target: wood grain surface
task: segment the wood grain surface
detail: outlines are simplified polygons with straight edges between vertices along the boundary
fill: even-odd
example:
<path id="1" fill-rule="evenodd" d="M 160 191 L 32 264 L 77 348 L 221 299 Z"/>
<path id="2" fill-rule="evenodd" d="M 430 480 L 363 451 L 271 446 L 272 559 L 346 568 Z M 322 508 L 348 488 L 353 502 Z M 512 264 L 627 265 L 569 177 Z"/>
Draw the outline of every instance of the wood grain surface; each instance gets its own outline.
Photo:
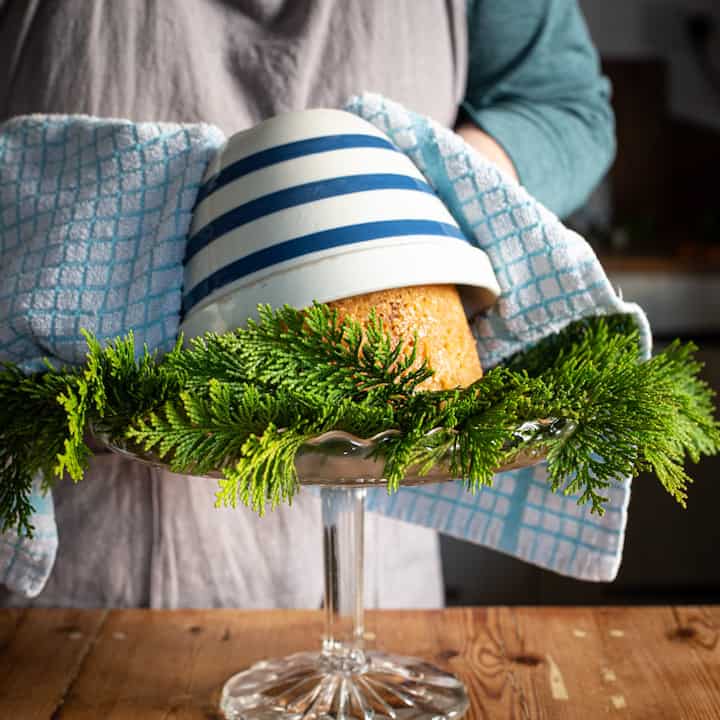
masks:
<path id="1" fill-rule="evenodd" d="M 467 685 L 471 700 L 471 720 L 507 718 L 515 720 L 616 718 L 650 720 L 718 720 L 720 716 L 720 606 L 683 608 L 462 608 L 439 611 L 381 611 L 368 613 L 369 644 L 386 650 L 422 657 L 459 675 Z M 217 707 L 221 685 L 228 676 L 258 660 L 318 646 L 323 614 L 313 611 L 0 610 L 0 720 L 222 720 Z"/>

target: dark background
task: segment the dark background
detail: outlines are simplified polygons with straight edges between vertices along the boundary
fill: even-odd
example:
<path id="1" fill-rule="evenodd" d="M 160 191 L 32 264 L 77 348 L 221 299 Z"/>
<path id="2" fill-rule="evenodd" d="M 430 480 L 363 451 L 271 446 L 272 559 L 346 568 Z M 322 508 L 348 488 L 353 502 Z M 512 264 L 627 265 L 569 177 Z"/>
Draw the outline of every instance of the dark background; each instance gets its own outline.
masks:
<path id="1" fill-rule="evenodd" d="M 618 152 L 614 167 L 586 205 L 566 221 L 591 240 L 613 282 L 622 289 L 625 299 L 637 301 L 647 310 L 658 347 L 674 337 L 695 340 L 700 346 L 707 380 L 720 391 L 720 3 L 716 0 L 580 0 L 589 27 L 613 86 L 613 104 L 617 124 Z M 651 475 L 642 475 L 633 484 L 623 564 L 614 583 L 580 583 L 492 551 L 447 537 L 441 538 L 447 604 L 630 604 L 720 602 L 720 458 L 710 458 L 691 468 L 695 483 L 690 489 L 688 507 L 684 511 Z"/>

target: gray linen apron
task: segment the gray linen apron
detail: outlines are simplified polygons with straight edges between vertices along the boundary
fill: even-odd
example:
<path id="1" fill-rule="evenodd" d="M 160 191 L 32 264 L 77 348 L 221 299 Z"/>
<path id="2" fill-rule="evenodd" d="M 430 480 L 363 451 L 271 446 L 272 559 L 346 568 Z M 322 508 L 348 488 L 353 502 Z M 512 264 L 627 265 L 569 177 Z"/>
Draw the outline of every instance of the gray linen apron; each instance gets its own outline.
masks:
<path id="1" fill-rule="evenodd" d="M 451 126 L 464 90 L 467 64 L 465 0 L 87 0 L 0 0 L 0 120 L 24 113 L 78 113 L 146 120 L 216 123 L 228 135 L 280 112 L 311 107 L 339 107 L 352 93 L 376 91 Z M 60 544 L 56 564 L 45 590 L 32 603 L 4 591 L 0 605 L 200 607 L 318 607 L 322 595 L 320 501 L 304 490 L 290 508 L 282 507 L 261 519 L 248 510 L 214 509 L 215 482 L 153 470 L 106 453 L 95 457 L 84 480 L 75 487 L 67 480 L 54 489 Z M 437 535 L 429 530 L 371 515 L 367 527 L 367 601 L 370 606 L 431 607 L 443 604 Z"/>

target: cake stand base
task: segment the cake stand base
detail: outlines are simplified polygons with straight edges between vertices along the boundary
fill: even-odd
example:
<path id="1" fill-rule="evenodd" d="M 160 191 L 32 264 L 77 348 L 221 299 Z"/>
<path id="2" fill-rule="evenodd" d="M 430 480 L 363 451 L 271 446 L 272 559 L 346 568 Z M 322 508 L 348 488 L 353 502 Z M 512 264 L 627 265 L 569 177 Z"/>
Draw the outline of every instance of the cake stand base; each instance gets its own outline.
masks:
<path id="1" fill-rule="evenodd" d="M 230 678 L 222 690 L 221 708 L 228 720 L 431 720 L 449 720 L 461 717 L 470 706 L 462 683 L 454 676 L 419 659 L 370 652 L 360 653 L 355 657 L 341 659 L 322 653 L 301 652 L 281 659 L 260 662 Z"/>

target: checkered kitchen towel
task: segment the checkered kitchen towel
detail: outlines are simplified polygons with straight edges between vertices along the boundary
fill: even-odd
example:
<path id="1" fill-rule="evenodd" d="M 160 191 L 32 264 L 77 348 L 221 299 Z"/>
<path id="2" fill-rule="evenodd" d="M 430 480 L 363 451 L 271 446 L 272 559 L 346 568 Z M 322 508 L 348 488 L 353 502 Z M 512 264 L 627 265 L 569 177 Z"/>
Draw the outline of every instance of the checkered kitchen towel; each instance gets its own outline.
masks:
<path id="1" fill-rule="evenodd" d="M 644 358 L 650 357 L 651 337 L 646 317 L 638 306 L 623 302 L 615 293 L 590 246 L 524 190 L 468 146 L 458 135 L 375 94 L 368 94 L 352 99 L 346 108 L 374 124 L 416 163 L 454 216 L 464 233 L 489 255 L 503 294 L 489 315 L 478 318 L 473 327 L 483 367 L 489 367 L 581 317 L 624 312 L 633 316 L 640 330 Z M 493 485 L 472 496 L 461 482 L 405 488 L 389 497 L 383 490 L 371 490 L 367 507 L 373 511 L 438 530 L 495 549 L 552 570 L 586 580 L 610 581 L 616 576 L 621 558 L 630 492 L 629 479 L 609 490 L 607 511 L 601 519 L 576 503 L 576 496 L 563 496 L 550 492 L 545 464 L 498 475 Z"/>
<path id="2" fill-rule="evenodd" d="M 85 326 L 106 340 L 133 329 L 139 341 L 160 349 L 171 346 L 178 329 L 184 249 L 197 190 L 209 158 L 225 140 L 216 128 L 51 116 L 17 118 L 0 126 L 0 357 L 34 369 L 45 355 L 70 363 L 83 359 L 85 346 L 78 329 Z M 588 245 L 454 134 L 375 95 L 365 95 L 352 101 L 348 108 L 383 129 L 422 169 L 467 234 L 489 254 L 503 291 L 496 309 L 473 327 L 485 367 L 586 315 L 616 312 L 633 313 L 642 332 L 645 355 L 649 354 L 650 334 L 640 308 L 619 301 Z M 548 492 L 543 467 L 499 475 L 493 488 L 471 496 L 460 483 L 405 489 L 389 498 L 383 491 L 371 493 L 371 510 L 427 526 L 492 547 L 548 568 L 585 579 L 609 580 L 618 572 L 630 486 L 626 483 L 611 491 L 611 506 L 603 519 L 593 517 L 569 499 Z M 39 594 L 51 570 L 57 544 L 51 497 L 34 494 L 36 537 L 32 542 L 8 532 L 0 538 L 0 582 L 29 597 Z"/>
<path id="3" fill-rule="evenodd" d="M 178 330 L 185 244 L 197 192 L 211 154 L 226 138 L 213 126 L 140 123 L 75 116 L 29 116 L 16 118 L 0 125 L 0 359 L 19 363 L 28 370 L 39 368 L 44 356 L 66 364 L 84 360 L 86 344 L 79 330 L 86 327 L 104 341 L 133 330 L 137 340 L 153 349 L 168 349 L 174 344 Z M 31 597 L 40 593 L 55 560 L 57 533 L 51 494 L 43 497 L 36 482 L 33 495 L 35 536 L 31 541 L 12 532 L 0 534 L 0 581 L 15 591 Z"/>

